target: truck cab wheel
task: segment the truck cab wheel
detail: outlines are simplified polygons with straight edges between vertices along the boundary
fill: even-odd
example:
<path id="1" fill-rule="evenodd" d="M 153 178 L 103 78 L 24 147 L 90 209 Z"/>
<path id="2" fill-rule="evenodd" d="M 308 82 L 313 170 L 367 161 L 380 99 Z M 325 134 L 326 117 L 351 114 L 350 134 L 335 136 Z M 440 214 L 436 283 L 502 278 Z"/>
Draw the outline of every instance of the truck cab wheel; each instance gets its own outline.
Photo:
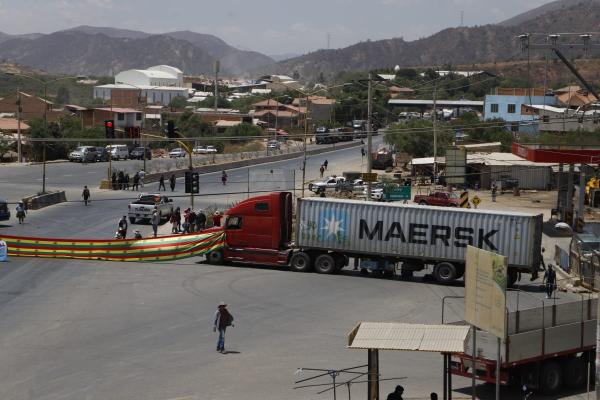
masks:
<path id="1" fill-rule="evenodd" d="M 437 264 L 434 268 L 433 275 L 436 280 L 440 283 L 448 283 L 455 280 L 457 277 L 457 268 L 452 264 L 448 262 L 442 262 Z"/>
<path id="2" fill-rule="evenodd" d="M 336 270 L 336 263 L 333 257 L 329 254 L 321 254 L 316 258 L 315 263 L 315 268 L 316 272 L 323 274 L 333 274 Z"/>
<path id="3" fill-rule="evenodd" d="M 309 255 L 303 252 L 297 252 L 292 255 L 290 262 L 290 270 L 297 272 L 309 272 L 311 268 L 311 260 Z"/>
<path id="4" fill-rule="evenodd" d="M 429 204 L 425 201 L 423 200 L 419 202 L 419 205 L 427 205 Z"/>
<path id="5" fill-rule="evenodd" d="M 206 254 L 206 259 L 208 263 L 215 265 L 219 265 L 223 264 L 224 261 L 223 252 L 219 250 L 215 250 Z"/>
<path id="6" fill-rule="evenodd" d="M 544 363 L 541 370 L 540 377 L 540 387 L 543 393 L 548 395 L 556 392 L 561 389 L 563 383 L 563 379 L 562 370 L 559 364 L 555 361 L 550 361 Z"/>
<path id="7" fill-rule="evenodd" d="M 517 281 L 519 277 L 519 272 L 513 269 L 509 269 L 507 275 L 507 287 L 514 287 L 514 286 Z"/>

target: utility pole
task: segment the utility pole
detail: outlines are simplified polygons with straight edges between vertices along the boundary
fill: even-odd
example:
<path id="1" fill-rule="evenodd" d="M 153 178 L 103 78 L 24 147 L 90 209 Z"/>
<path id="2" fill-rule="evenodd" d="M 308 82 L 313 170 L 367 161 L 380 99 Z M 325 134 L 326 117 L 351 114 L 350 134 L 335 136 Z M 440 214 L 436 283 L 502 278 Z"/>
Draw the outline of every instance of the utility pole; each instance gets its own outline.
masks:
<path id="1" fill-rule="evenodd" d="M 215 60 L 214 67 L 215 78 L 214 93 L 215 100 L 214 103 L 214 107 L 216 113 L 218 110 L 218 77 L 220 66 L 220 62 L 219 60 Z"/>
<path id="2" fill-rule="evenodd" d="M 17 87 L 17 131 L 18 141 L 17 145 L 18 161 L 20 164 L 22 161 L 22 154 L 21 133 L 21 100 L 20 89 L 21 88 Z"/>
<path id="3" fill-rule="evenodd" d="M 368 105 L 367 128 L 367 173 L 369 177 L 372 172 L 372 75 L 373 74 L 369 73 L 368 80 Z M 371 201 L 372 185 L 370 179 L 368 179 L 367 186 L 367 201 Z"/>
<path id="4" fill-rule="evenodd" d="M 437 78 L 435 81 L 433 95 L 433 183 L 435 187 L 437 180 L 437 128 Z"/>
<path id="5" fill-rule="evenodd" d="M 305 93 L 306 99 L 306 109 L 305 116 L 303 144 L 303 156 L 302 179 L 302 189 L 301 194 L 304 199 L 305 189 L 306 172 L 307 152 L 307 144 L 306 140 L 308 133 L 308 118 L 309 106 L 308 108 L 309 95 Z M 294 186 L 295 188 L 295 181 Z"/>

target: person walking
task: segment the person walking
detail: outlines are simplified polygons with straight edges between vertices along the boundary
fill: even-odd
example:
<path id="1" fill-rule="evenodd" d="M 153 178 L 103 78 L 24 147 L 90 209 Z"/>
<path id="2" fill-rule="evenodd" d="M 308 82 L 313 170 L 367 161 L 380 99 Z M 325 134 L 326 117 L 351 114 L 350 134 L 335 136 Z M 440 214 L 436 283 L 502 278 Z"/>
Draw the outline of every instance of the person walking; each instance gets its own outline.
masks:
<path id="1" fill-rule="evenodd" d="M 144 188 L 144 179 L 146 174 L 144 170 L 143 169 L 138 172 L 139 176 L 139 181 L 141 185 L 142 188 Z"/>
<path id="2" fill-rule="evenodd" d="M 174 174 L 172 174 L 169 180 L 170 180 L 170 186 L 172 193 L 175 189 L 176 183 L 176 178 Z"/>
<path id="3" fill-rule="evenodd" d="M 125 190 L 129 190 L 130 188 L 130 177 L 128 173 L 125 173 L 125 178 L 124 182 L 125 186 Z"/>
<path id="4" fill-rule="evenodd" d="M 492 202 L 496 202 L 497 192 L 497 186 L 495 182 L 492 185 L 491 189 L 492 201 Z"/>
<path id="5" fill-rule="evenodd" d="M 112 188 L 113 190 L 117 190 L 117 173 L 115 172 L 113 172 L 111 178 Z"/>
<path id="6" fill-rule="evenodd" d="M 190 212 L 191 212 L 190 208 L 188 208 L 184 211 L 183 220 L 184 220 L 183 225 L 183 233 L 189 233 L 189 220 Z"/>
<path id="7" fill-rule="evenodd" d="M 366 156 L 366 151 L 364 147 L 362 148 L 361 149 L 361 156 L 364 157 Z"/>
<path id="8" fill-rule="evenodd" d="M 221 180 L 222 180 L 222 184 L 225 185 L 226 185 L 226 184 L 228 177 L 228 176 L 225 170 L 223 170 Z"/>
<path id="9" fill-rule="evenodd" d="M 82 195 L 84 202 L 84 203 L 87 207 L 89 200 L 90 196 L 90 192 L 87 186 L 84 186 L 83 193 L 82 191 Z"/>
<path id="10" fill-rule="evenodd" d="M 326 171 L 328 168 L 328 160 L 326 159 L 323 163 L 323 165 Z"/>
<path id="11" fill-rule="evenodd" d="M 403 395 L 404 390 L 403 386 L 399 385 L 397 385 L 394 391 L 387 396 L 387 400 L 403 400 L 402 393 Z"/>
<path id="12" fill-rule="evenodd" d="M 124 188 L 125 178 L 124 173 L 123 171 L 119 171 L 118 176 L 118 188 L 119 190 L 123 190 Z"/>
<path id="13" fill-rule="evenodd" d="M 172 224 L 172 229 L 171 233 L 175 234 L 179 233 L 178 229 L 178 225 L 177 216 L 175 212 L 174 211 L 171 215 L 169 222 Z"/>
<path id="14" fill-rule="evenodd" d="M 188 220 L 189 228 L 188 227 L 189 233 L 191 233 L 195 232 L 196 224 L 196 220 L 197 216 L 195 212 L 192 210 L 191 209 Z"/>
<path id="15" fill-rule="evenodd" d="M 549 299 L 551 298 L 556 285 L 556 274 L 555 272 L 552 264 L 548 264 L 546 271 L 544 275 L 543 281 L 545 284 L 546 298 Z"/>
<path id="16" fill-rule="evenodd" d="M 16 215 L 18 219 L 19 223 L 19 224 L 23 224 L 26 214 L 26 209 L 23 202 L 19 202 L 17 206 L 16 207 Z"/>
<path id="17" fill-rule="evenodd" d="M 323 178 L 324 173 L 325 169 L 324 165 L 321 165 L 319 171 L 320 173 L 320 177 Z"/>
<path id="18" fill-rule="evenodd" d="M 140 179 L 139 172 L 136 172 L 133 178 L 133 181 L 132 190 L 139 191 L 139 181 Z"/>
<path id="19" fill-rule="evenodd" d="M 213 332 L 216 332 L 218 329 L 219 335 L 217 345 L 217 351 L 225 354 L 225 333 L 228 326 L 234 327 L 233 321 L 234 319 L 230 312 L 227 309 L 227 304 L 223 301 L 219 304 L 215 313 L 214 318 Z"/>
<path id="20" fill-rule="evenodd" d="M 165 177 L 162 173 L 159 179 L 159 186 L 158 191 L 160 191 L 161 189 L 165 191 L 166 191 L 165 182 Z"/>
<path id="21" fill-rule="evenodd" d="M 153 211 L 151 218 L 151 222 L 153 231 L 153 236 L 157 238 L 157 234 L 158 226 L 160 222 L 161 218 L 159 213 L 157 209 L 155 208 Z"/>

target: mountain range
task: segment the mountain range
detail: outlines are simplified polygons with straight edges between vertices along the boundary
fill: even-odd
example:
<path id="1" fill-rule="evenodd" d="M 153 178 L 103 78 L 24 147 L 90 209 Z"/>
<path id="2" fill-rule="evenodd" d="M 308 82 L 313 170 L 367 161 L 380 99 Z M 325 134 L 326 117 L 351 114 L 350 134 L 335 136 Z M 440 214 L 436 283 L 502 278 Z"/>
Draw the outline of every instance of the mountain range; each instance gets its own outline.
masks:
<path id="1" fill-rule="evenodd" d="M 231 46 L 216 36 L 188 31 L 178 31 L 155 35 L 138 31 L 104 27 L 80 26 L 48 34 L 11 35 L 0 32 L 0 59 L 41 69 L 51 72 L 75 75 L 79 74 L 94 75 L 113 75 L 123 70 L 135 68 L 144 68 L 159 64 L 168 64 L 180 68 L 187 74 L 212 74 L 215 59 L 219 59 L 222 73 L 230 75 L 241 75 L 250 70 L 275 63 L 270 57 L 257 52 L 241 50 Z"/>
<path id="2" fill-rule="evenodd" d="M 220 59 L 222 75 L 256 76 L 268 73 L 299 74 L 303 80 L 314 80 L 321 75 L 330 79 L 342 71 L 363 71 L 380 68 L 427 66 L 459 65 L 503 62 L 524 59 L 517 36 L 522 33 L 593 32 L 600 31 L 600 0 L 557 0 L 497 24 L 468 27 L 447 28 L 426 38 L 410 41 L 399 38 L 361 42 L 341 49 L 321 50 L 279 61 L 281 56 L 270 57 L 260 53 L 236 48 L 215 36 L 188 31 L 182 31 L 154 34 L 131 30 L 103 27 L 81 26 L 48 34 L 33 33 L 24 35 L 11 35 L 0 32 L 0 61 L 20 64 L 54 73 L 96 75 L 113 75 L 125 69 L 144 68 L 159 64 L 169 64 L 181 69 L 187 74 L 212 74 L 214 61 Z M 562 35 L 561 40 L 577 40 L 576 36 Z M 543 41 L 544 37 L 533 35 L 531 41 Z M 531 54 L 534 59 L 540 54 Z"/>

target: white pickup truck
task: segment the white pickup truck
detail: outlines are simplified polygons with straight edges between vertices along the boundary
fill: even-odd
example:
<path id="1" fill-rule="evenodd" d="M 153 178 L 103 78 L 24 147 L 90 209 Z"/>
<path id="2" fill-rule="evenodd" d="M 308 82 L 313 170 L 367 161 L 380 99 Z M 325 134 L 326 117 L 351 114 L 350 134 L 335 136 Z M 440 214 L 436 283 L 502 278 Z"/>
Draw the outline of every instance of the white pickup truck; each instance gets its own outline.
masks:
<path id="1" fill-rule="evenodd" d="M 149 221 L 152 215 L 154 208 L 157 208 L 161 219 L 170 219 L 173 210 L 172 199 L 168 199 L 166 196 L 159 194 L 151 194 L 141 193 L 137 200 L 128 205 L 128 214 L 130 223 L 133 224 L 138 220 Z"/>
<path id="2" fill-rule="evenodd" d="M 339 185 L 345 182 L 347 180 L 342 176 L 331 176 L 321 181 L 309 183 L 308 188 L 311 191 L 317 194 L 324 193 L 328 189 L 335 189 Z"/>

